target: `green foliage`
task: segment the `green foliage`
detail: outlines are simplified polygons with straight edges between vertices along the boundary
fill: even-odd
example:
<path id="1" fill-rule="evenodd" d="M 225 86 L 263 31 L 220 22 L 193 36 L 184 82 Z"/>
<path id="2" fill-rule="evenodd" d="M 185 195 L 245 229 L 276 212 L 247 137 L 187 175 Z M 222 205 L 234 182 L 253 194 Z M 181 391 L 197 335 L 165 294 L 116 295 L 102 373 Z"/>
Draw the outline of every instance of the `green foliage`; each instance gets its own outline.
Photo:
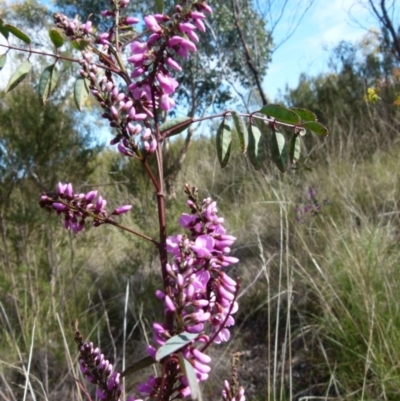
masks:
<path id="1" fill-rule="evenodd" d="M 82 111 L 84 107 L 89 96 L 89 80 L 87 79 L 82 77 L 78 77 L 75 82 L 74 87 L 74 99 L 76 106 L 80 112 L 81 111 Z"/>
<path id="2" fill-rule="evenodd" d="M 29 61 L 25 60 L 15 71 L 11 77 L 5 90 L 6 93 L 9 92 L 19 85 L 26 77 L 30 71 L 31 65 Z"/>
<path id="3" fill-rule="evenodd" d="M 221 123 L 217 131 L 216 138 L 216 142 L 217 154 L 222 169 L 227 165 L 231 153 L 232 135 L 230 126 L 226 123 L 224 119 Z"/>
<path id="4" fill-rule="evenodd" d="M 53 64 L 47 67 L 46 67 L 42 74 L 40 78 L 39 85 L 39 96 L 42 104 L 45 104 L 48 98 L 54 90 L 57 84 L 59 77 L 58 71 L 57 70 L 55 64 Z"/>
<path id="5" fill-rule="evenodd" d="M 8 24 L 2 24 L 3 28 L 7 30 L 8 32 L 12 34 L 16 37 L 24 42 L 29 45 L 31 42 L 31 40 L 29 36 L 23 32 L 18 28 L 12 25 Z"/>
<path id="6" fill-rule="evenodd" d="M 234 124 L 236 133 L 237 133 L 239 140 L 242 154 L 246 152 L 249 140 L 249 135 L 245 124 L 238 112 L 232 112 L 232 117 Z"/>
<path id="7" fill-rule="evenodd" d="M 49 31 L 49 35 L 50 39 L 56 48 L 57 48 L 61 47 L 64 43 L 64 40 L 60 32 L 55 28 L 51 28 Z"/>

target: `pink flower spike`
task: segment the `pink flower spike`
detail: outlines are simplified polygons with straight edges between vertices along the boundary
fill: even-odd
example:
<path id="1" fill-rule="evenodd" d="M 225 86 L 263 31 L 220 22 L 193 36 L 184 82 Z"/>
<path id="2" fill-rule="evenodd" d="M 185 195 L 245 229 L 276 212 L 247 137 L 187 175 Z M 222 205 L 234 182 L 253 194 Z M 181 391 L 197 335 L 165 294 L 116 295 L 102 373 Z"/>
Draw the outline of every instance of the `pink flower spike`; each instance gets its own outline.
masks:
<path id="1" fill-rule="evenodd" d="M 129 17 L 126 17 L 124 21 L 126 25 L 131 25 L 135 24 L 139 22 L 139 19 L 138 18 L 127 16 Z"/>
<path id="2" fill-rule="evenodd" d="M 152 36 L 151 34 L 147 40 L 147 45 L 150 46 L 155 43 L 159 38 L 160 40 L 161 35 L 158 33 L 153 33 Z"/>
<path id="3" fill-rule="evenodd" d="M 205 25 L 201 19 L 196 19 L 195 18 L 194 23 L 199 30 L 203 32 L 207 31 L 206 30 L 206 29 Z"/>
<path id="4" fill-rule="evenodd" d="M 190 40 L 184 39 L 182 39 L 181 46 L 182 47 L 186 50 L 189 50 L 191 52 L 196 52 L 197 50 L 197 49 L 194 43 L 193 44 Z"/>
<path id="5" fill-rule="evenodd" d="M 173 36 L 168 42 L 168 46 L 171 47 L 173 47 L 177 45 L 180 45 L 183 39 L 182 37 L 178 36 Z"/>
<path id="6" fill-rule="evenodd" d="M 135 120 L 140 121 L 147 119 L 147 114 L 143 113 L 139 113 L 135 115 Z"/>
<path id="7" fill-rule="evenodd" d="M 171 77 L 160 73 L 157 73 L 157 79 L 160 85 L 163 90 L 167 95 L 171 95 L 176 89 L 179 85 L 177 81 Z"/>
<path id="8" fill-rule="evenodd" d="M 187 23 L 180 23 L 179 26 L 179 30 L 182 32 L 186 33 L 191 32 L 196 29 L 196 26 L 190 23 L 186 22 Z"/>
<path id="9" fill-rule="evenodd" d="M 68 209 L 69 208 L 65 205 L 60 203 L 53 203 L 52 206 L 54 209 L 60 212 L 62 212 Z"/>
<path id="10" fill-rule="evenodd" d="M 85 196 L 85 200 L 88 202 L 90 202 L 97 196 L 98 192 L 99 191 L 96 190 L 88 192 Z"/>
<path id="11" fill-rule="evenodd" d="M 150 143 L 149 152 L 150 153 L 154 153 L 157 147 L 157 142 L 155 138 L 153 138 Z"/>
<path id="12" fill-rule="evenodd" d="M 204 13 L 196 11 L 191 11 L 189 15 L 192 19 L 196 20 L 197 19 L 204 19 L 206 18 L 204 14 Z"/>
<path id="13" fill-rule="evenodd" d="M 201 373 L 208 373 L 211 371 L 211 367 L 207 365 L 202 363 L 196 359 L 192 359 L 191 362 L 195 369 L 197 371 Z"/>
<path id="14" fill-rule="evenodd" d="M 164 301 L 166 306 L 168 310 L 174 312 L 176 311 L 176 307 L 172 300 L 171 299 L 168 295 L 166 295 Z"/>
<path id="15" fill-rule="evenodd" d="M 86 24 L 83 24 L 82 27 L 84 33 L 87 34 L 91 33 L 92 31 L 92 23 L 91 21 L 87 21 Z"/>
<path id="16" fill-rule="evenodd" d="M 211 7 L 208 5 L 203 3 L 202 6 L 203 10 L 208 13 L 211 14 L 213 12 Z"/>
<path id="17" fill-rule="evenodd" d="M 133 205 L 124 205 L 115 209 L 112 213 L 112 215 L 119 215 L 127 212 L 131 210 L 132 206 Z"/>
<path id="18" fill-rule="evenodd" d="M 181 47 L 179 47 L 176 51 L 178 55 L 182 56 L 181 57 L 186 59 L 189 58 L 189 54 L 187 50 L 185 48 Z"/>
<path id="19" fill-rule="evenodd" d="M 65 191 L 67 187 L 67 184 L 62 184 L 60 181 L 57 186 L 58 194 L 60 195 L 64 195 Z"/>
<path id="20" fill-rule="evenodd" d="M 96 393 L 97 397 L 101 400 L 105 400 L 107 396 L 104 393 L 100 388 L 97 388 Z"/>
<path id="21" fill-rule="evenodd" d="M 71 183 L 68 183 L 65 191 L 65 194 L 67 197 L 72 199 L 73 197 L 73 188 Z"/>
<path id="22" fill-rule="evenodd" d="M 145 50 L 149 50 L 146 42 L 144 42 L 135 41 L 131 43 L 130 47 L 133 54 L 143 53 L 147 51 Z"/>
<path id="23" fill-rule="evenodd" d="M 167 57 L 166 63 L 169 67 L 177 71 L 182 71 L 182 69 L 180 65 L 173 59 L 169 57 L 168 59 Z"/>
<path id="24" fill-rule="evenodd" d="M 197 43 L 199 42 L 199 38 L 195 32 L 194 31 L 190 31 L 186 33 L 186 34 L 192 42 L 196 42 Z"/>
<path id="25" fill-rule="evenodd" d="M 145 17 L 144 18 L 145 23 L 147 27 L 147 28 L 153 32 L 157 33 L 162 31 L 162 29 L 160 25 L 158 23 L 154 16 L 150 15 L 149 15 Z"/>
<path id="26" fill-rule="evenodd" d="M 168 111 L 174 107 L 175 105 L 175 101 L 166 94 L 165 94 L 161 96 L 160 102 L 160 106 L 163 110 Z"/>
<path id="27" fill-rule="evenodd" d="M 194 347 L 191 351 L 194 357 L 202 363 L 205 364 L 209 364 L 211 361 L 211 357 L 205 354 L 199 350 L 195 348 Z"/>

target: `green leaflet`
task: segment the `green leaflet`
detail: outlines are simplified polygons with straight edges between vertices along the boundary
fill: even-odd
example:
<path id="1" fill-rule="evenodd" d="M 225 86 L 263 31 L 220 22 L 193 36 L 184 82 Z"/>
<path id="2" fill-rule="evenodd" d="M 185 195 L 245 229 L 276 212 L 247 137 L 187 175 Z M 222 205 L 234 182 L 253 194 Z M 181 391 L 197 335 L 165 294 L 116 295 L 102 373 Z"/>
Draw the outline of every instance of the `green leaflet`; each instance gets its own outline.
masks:
<path id="1" fill-rule="evenodd" d="M 249 144 L 247 152 L 250 161 L 255 169 L 258 170 L 262 167 L 263 140 L 262 135 L 258 127 L 254 125 L 250 125 L 249 130 Z"/>
<path id="2" fill-rule="evenodd" d="M 216 138 L 216 142 L 217 154 L 221 167 L 224 168 L 228 163 L 231 151 L 232 137 L 231 128 L 226 123 L 224 119 L 220 125 L 217 132 Z"/>
<path id="3" fill-rule="evenodd" d="M 160 347 L 157 351 L 156 356 L 156 361 L 160 362 L 159 361 L 181 349 L 187 345 L 193 342 L 199 335 L 198 333 L 191 333 L 183 332 L 185 333 L 178 334 L 167 340 L 165 344 Z"/>
<path id="4" fill-rule="evenodd" d="M 274 118 L 278 121 L 286 123 L 296 125 L 300 123 L 301 121 L 300 117 L 293 111 L 283 106 L 276 104 L 270 104 L 263 107 L 259 112 L 265 115 Z"/>
<path id="5" fill-rule="evenodd" d="M 89 80 L 85 78 L 79 76 L 75 82 L 74 89 L 74 97 L 75 103 L 79 111 L 82 111 L 83 108 L 89 95 Z"/>
<path id="6" fill-rule="evenodd" d="M 249 140 L 248 132 L 246 126 L 243 121 L 238 112 L 233 111 L 232 113 L 232 117 L 236 131 L 237 132 L 241 148 L 242 153 L 246 152 Z"/>
<path id="7" fill-rule="evenodd" d="M 39 84 L 39 96 L 42 104 L 45 104 L 48 98 L 55 88 L 58 81 L 59 75 L 57 70 L 54 64 L 45 68 L 41 76 Z"/>
<path id="8" fill-rule="evenodd" d="M 281 172 L 285 172 L 287 168 L 288 164 L 287 159 L 287 150 L 286 143 L 284 135 L 276 131 L 272 130 L 271 133 L 271 152 L 273 161 Z"/>
<path id="9" fill-rule="evenodd" d="M 329 131 L 328 130 L 325 126 L 318 122 L 314 121 L 309 121 L 311 122 L 305 122 L 301 124 L 301 126 L 317 134 L 318 135 L 324 136 L 328 136 L 329 135 Z"/>
<path id="10" fill-rule="evenodd" d="M 5 90 L 6 94 L 7 93 L 14 89 L 19 83 L 23 81 L 30 71 L 31 65 L 27 59 L 26 61 L 25 61 L 21 64 L 11 77 Z"/>

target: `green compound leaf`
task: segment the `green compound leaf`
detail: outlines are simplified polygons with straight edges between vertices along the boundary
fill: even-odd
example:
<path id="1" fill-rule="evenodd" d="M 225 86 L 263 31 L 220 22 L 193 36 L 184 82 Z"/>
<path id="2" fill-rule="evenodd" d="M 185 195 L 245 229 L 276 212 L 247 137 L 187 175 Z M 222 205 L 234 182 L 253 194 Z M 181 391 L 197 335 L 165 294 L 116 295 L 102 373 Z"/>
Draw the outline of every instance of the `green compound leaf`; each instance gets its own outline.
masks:
<path id="1" fill-rule="evenodd" d="M 53 28 L 52 27 L 49 31 L 49 37 L 52 42 L 56 48 L 60 48 L 64 43 L 64 40 L 61 34 L 57 29 Z"/>
<path id="2" fill-rule="evenodd" d="M 263 114 L 274 118 L 278 121 L 290 124 L 296 125 L 300 123 L 300 117 L 293 111 L 283 106 L 276 104 L 270 104 L 263 107 L 259 112 Z"/>
<path id="3" fill-rule="evenodd" d="M 301 142 L 300 137 L 298 134 L 294 134 L 291 139 L 289 143 L 289 159 L 292 164 L 296 163 L 299 160 L 301 151 Z"/>
<path id="4" fill-rule="evenodd" d="M 234 123 L 235 129 L 238 135 L 241 148 L 241 152 L 244 153 L 246 152 L 249 140 L 249 137 L 248 132 L 246 126 L 240 116 L 237 112 L 233 111 L 232 114 L 233 121 Z"/>
<path id="5" fill-rule="evenodd" d="M 9 32 L 4 26 L 4 24 L 2 19 L 0 19 L 0 32 L 7 40 L 9 36 Z"/>
<path id="6" fill-rule="evenodd" d="M 256 170 L 259 170 L 262 166 L 263 141 L 262 135 L 258 127 L 254 125 L 250 125 L 249 130 L 249 144 L 247 152 L 249 157 L 250 161 Z"/>
<path id="7" fill-rule="evenodd" d="M 169 130 L 168 135 L 169 136 L 171 136 L 171 134 L 177 134 L 183 132 L 192 122 L 192 118 L 188 117 L 179 117 L 172 119 L 168 120 L 159 127 L 160 132 L 164 133 Z"/>
<path id="8" fill-rule="evenodd" d="M 24 33 L 18 28 L 12 25 L 8 24 L 4 24 L 3 27 L 9 32 L 24 42 L 29 45 L 31 42 L 31 40 L 29 36 Z"/>
<path id="9" fill-rule="evenodd" d="M 195 400 L 202 401 L 202 396 L 201 391 L 199 386 L 194 368 L 189 361 L 184 358 L 182 354 L 179 354 L 178 358 L 179 360 L 179 364 L 181 369 L 188 381 L 189 386 L 191 391 L 190 395 L 192 400 Z"/>
<path id="10" fill-rule="evenodd" d="M 225 122 L 225 120 L 223 120 L 220 125 L 217 132 L 216 138 L 216 142 L 217 154 L 221 167 L 224 168 L 228 163 L 231 151 L 232 137 L 231 128 Z"/>
<path id="11" fill-rule="evenodd" d="M 288 166 L 287 159 L 287 150 L 286 143 L 284 135 L 276 131 L 272 130 L 271 133 L 271 152 L 273 161 L 281 172 L 285 172 Z"/>
<path id="12" fill-rule="evenodd" d="M 31 65 L 28 60 L 25 60 L 18 68 L 11 77 L 5 90 L 6 94 L 7 93 L 14 89 L 19 83 L 23 81 L 30 71 Z"/>
<path id="13" fill-rule="evenodd" d="M 127 368 L 121 373 L 121 377 L 125 377 L 131 375 L 136 372 L 150 366 L 156 362 L 151 356 L 147 356 L 136 362 Z"/>
<path id="14" fill-rule="evenodd" d="M 163 14 L 164 12 L 164 7 L 163 0 L 156 0 L 156 13 L 158 13 Z"/>
<path id="15" fill-rule="evenodd" d="M 300 108 L 291 108 L 291 110 L 295 112 L 301 119 L 303 121 L 315 121 L 317 120 L 317 116 L 312 112 L 306 109 Z"/>
<path id="16" fill-rule="evenodd" d="M 86 78 L 80 77 L 79 76 L 75 82 L 74 89 L 74 97 L 75 103 L 79 111 L 83 111 L 82 110 L 86 102 L 89 95 L 89 83 L 90 81 Z"/>
<path id="17" fill-rule="evenodd" d="M 57 84 L 59 76 L 58 72 L 54 64 L 45 68 L 41 76 L 39 84 L 39 96 L 41 101 L 44 106 L 48 98 L 55 88 Z"/>
<path id="18" fill-rule="evenodd" d="M 172 354 L 191 343 L 200 335 L 197 333 L 191 333 L 183 332 L 185 333 L 178 334 L 167 340 L 167 342 L 158 349 L 156 355 L 156 361 L 159 362 L 164 358 Z"/>
<path id="19" fill-rule="evenodd" d="M 5 64 L 7 59 L 7 55 L 6 53 L 1 55 L 0 56 L 0 71 L 1 71 Z"/>
<path id="20" fill-rule="evenodd" d="M 329 135 L 329 131 L 328 130 L 325 126 L 318 122 L 314 121 L 309 121 L 311 122 L 306 122 L 301 124 L 301 126 L 317 134 L 318 135 L 324 136 L 328 136 Z"/>

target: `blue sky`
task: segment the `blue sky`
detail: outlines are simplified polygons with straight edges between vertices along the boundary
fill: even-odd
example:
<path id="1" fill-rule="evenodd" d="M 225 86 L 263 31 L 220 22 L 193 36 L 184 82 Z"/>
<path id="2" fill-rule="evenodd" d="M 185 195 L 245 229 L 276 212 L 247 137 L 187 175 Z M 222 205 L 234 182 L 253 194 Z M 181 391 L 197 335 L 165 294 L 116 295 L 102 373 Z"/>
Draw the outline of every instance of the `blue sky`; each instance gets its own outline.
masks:
<path id="1" fill-rule="evenodd" d="M 356 41 L 362 38 L 370 28 L 377 28 L 377 23 L 366 8 L 355 0 L 315 0 L 314 4 L 305 16 L 295 34 L 274 53 L 264 84 L 265 91 L 271 100 L 275 99 L 279 91 L 284 89 L 287 83 L 291 88 L 296 86 L 301 72 L 305 72 L 310 75 L 316 75 L 327 70 L 328 51 L 342 40 Z M 279 43 L 286 35 L 288 23 L 292 17 L 289 12 L 279 26 L 275 33 L 274 42 Z"/>

